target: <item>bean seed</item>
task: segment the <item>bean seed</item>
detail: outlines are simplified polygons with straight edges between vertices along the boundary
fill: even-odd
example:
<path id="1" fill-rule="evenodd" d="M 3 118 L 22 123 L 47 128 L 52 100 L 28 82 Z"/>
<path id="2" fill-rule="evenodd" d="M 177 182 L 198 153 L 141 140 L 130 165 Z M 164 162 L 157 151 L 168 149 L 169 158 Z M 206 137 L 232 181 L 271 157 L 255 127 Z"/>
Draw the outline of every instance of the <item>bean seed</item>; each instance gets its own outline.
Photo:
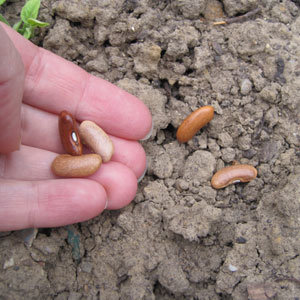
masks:
<path id="1" fill-rule="evenodd" d="M 250 165 L 234 164 L 236 165 L 229 166 L 221 169 L 214 174 L 211 180 L 211 185 L 216 189 L 220 189 L 225 187 L 233 183 L 242 182 L 248 182 L 256 178 L 257 174 L 257 170 L 252 166 Z"/>
<path id="2" fill-rule="evenodd" d="M 70 113 L 66 111 L 62 111 L 60 114 L 59 119 L 59 131 L 61 140 L 64 148 L 68 154 L 75 155 L 81 155 L 82 153 L 82 145 L 80 139 L 76 122 L 74 118 Z"/>
<path id="3" fill-rule="evenodd" d="M 91 150 L 98 154 L 102 157 L 103 162 L 108 162 L 111 158 L 114 152 L 114 147 L 112 142 L 108 135 L 101 129 L 98 125 L 91 121 L 84 121 L 80 124 L 79 129 L 79 133 L 82 140 Z"/>
<path id="4" fill-rule="evenodd" d="M 67 154 L 57 155 L 52 164 L 52 170 L 54 174 L 60 177 L 84 177 L 89 176 L 95 173 L 99 168 L 102 162 L 101 157 L 97 154 L 87 154 L 78 156 L 74 156 Z"/>
<path id="5" fill-rule="evenodd" d="M 177 140 L 182 143 L 189 141 L 197 132 L 198 131 L 210 121 L 211 121 L 214 115 L 214 108 L 211 106 L 204 106 L 191 113 L 181 124 L 178 129 L 177 132 L 176 137 L 177 135 Z"/>

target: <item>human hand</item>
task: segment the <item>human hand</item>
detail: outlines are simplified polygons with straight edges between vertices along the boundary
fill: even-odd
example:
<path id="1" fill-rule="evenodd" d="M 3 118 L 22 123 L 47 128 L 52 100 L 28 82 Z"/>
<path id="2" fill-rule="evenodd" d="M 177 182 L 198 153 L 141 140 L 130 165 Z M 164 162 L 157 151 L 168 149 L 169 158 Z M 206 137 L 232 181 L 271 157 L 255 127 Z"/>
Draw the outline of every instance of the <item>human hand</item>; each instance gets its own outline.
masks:
<path id="1" fill-rule="evenodd" d="M 145 105 L 138 99 L 104 80 L 94 77 L 72 63 L 65 60 L 44 49 L 37 47 L 1 22 L 0 29 L 0 152 L 0 213 L 0 231 L 14 230 L 32 227 L 49 227 L 60 226 L 87 220 L 101 213 L 107 205 L 107 209 L 118 209 L 128 204 L 136 196 L 137 180 L 143 173 L 146 167 L 146 158 L 143 147 L 136 141 L 145 137 L 151 129 L 151 115 Z M 100 125 L 110 136 L 114 144 L 115 152 L 110 162 L 104 163 L 94 175 L 84 179 L 57 179 L 51 171 L 51 164 L 58 153 L 65 153 L 60 141 L 58 129 L 58 114 L 63 110 L 68 110 L 78 121 L 91 120 Z"/>

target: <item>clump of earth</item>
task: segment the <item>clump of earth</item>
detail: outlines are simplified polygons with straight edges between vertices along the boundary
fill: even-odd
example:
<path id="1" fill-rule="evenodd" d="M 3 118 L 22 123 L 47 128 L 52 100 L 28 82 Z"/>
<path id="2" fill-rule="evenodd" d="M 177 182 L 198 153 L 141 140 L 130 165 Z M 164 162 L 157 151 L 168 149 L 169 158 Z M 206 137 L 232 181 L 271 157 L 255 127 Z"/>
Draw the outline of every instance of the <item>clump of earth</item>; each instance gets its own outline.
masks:
<path id="1" fill-rule="evenodd" d="M 94 75 L 106 79 L 140 98 L 151 110 L 154 122 L 153 134 L 149 140 L 142 142 L 148 156 L 148 170 L 132 203 L 123 209 L 116 211 L 107 211 L 90 221 L 61 228 L 39 229 L 31 247 L 25 245 L 19 232 L 2 233 L 0 237 L 0 299 L 79 299 L 164 299 L 232 299 L 237 300 L 300 299 L 300 78 L 300 1 L 281 0 L 188 0 L 172 1 L 142 0 L 87 1 L 65 0 L 43 0 L 39 19 L 50 23 L 50 27 L 39 30 L 33 42 L 73 62 Z M 256 166 L 259 177 L 248 183 L 231 185 L 217 191 L 211 187 L 210 180 L 215 171 L 235 161 Z M 214 119 L 186 144 L 176 142 L 176 129 L 188 114 L 203 105 L 212 105 L 215 110 Z M 25 1 L 7 1 L 0 9 L 12 24 Z M 235 22 L 220 25 L 216 22 L 244 15 L 257 8 L 261 11 Z"/>

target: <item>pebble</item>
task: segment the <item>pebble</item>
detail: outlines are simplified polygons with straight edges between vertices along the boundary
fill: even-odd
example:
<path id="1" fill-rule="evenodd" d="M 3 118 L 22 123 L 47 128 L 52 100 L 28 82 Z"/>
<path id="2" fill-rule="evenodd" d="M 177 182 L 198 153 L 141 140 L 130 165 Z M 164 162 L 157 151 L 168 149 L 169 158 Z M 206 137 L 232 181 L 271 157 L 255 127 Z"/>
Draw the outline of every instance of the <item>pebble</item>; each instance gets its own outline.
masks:
<path id="1" fill-rule="evenodd" d="M 240 84 L 240 91 L 242 95 L 247 95 L 251 92 L 252 88 L 252 82 L 248 79 L 244 79 Z"/>
<path id="2" fill-rule="evenodd" d="M 235 266 L 230 264 L 228 267 L 228 268 L 231 272 L 235 272 L 239 269 Z"/>

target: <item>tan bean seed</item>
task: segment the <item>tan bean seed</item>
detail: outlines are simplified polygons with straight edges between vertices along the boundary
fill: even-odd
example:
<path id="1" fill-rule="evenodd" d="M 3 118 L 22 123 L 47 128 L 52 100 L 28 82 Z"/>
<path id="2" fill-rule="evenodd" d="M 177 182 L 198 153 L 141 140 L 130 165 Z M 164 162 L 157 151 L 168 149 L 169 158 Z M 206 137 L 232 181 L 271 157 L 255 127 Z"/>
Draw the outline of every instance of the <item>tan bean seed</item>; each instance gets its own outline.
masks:
<path id="1" fill-rule="evenodd" d="M 87 154 L 79 156 L 74 156 L 67 154 L 58 155 L 54 160 L 52 164 L 52 170 L 55 175 L 62 177 L 84 177 L 89 176 L 95 173 L 99 168 L 102 162 L 101 156 L 97 154 Z"/>
<path id="2" fill-rule="evenodd" d="M 88 145 L 87 146 L 91 148 L 91 150 L 98 154 L 102 157 L 103 162 L 108 162 L 111 158 L 114 152 L 114 147 L 112 142 L 108 135 L 101 129 L 98 125 L 91 121 L 84 121 L 80 124 L 79 129 L 79 134 L 84 143 Z"/>

